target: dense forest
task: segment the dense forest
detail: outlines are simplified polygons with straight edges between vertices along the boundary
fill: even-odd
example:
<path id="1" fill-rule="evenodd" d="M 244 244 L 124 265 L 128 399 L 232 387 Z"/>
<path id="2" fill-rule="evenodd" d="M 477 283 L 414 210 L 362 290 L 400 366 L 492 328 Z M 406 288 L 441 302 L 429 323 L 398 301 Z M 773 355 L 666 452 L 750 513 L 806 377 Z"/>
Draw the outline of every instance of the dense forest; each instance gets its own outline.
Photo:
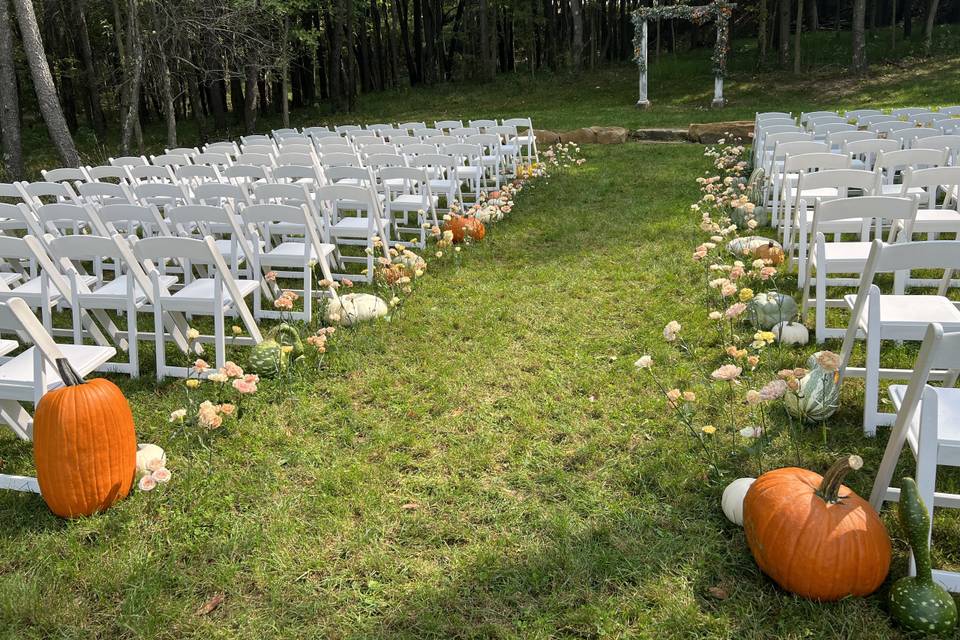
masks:
<path id="1" fill-rule="evenodd" d="M 12 177 L 22 176 L 21 111 L 38 111 L 65 166 L 78 164 L 72 133 L 85 126 L 102 138 L 109 128 L 119 129 L 121 153 L 139 146 L 143 122 L 165 122 L 168 146 L 177 145 L 177 121 L 193 119 L 204 140 L 234 125 L 253 132 L 259 114 L 278 114 L 286 124 L 290 109 L 324 102 L 337 113 L 353 110 L 360 93 L 462 80 L 489 81 L 498 73 L 579 70 L 631 60 L 634 55 L 632 14 L 640 0 L 109 0 L 0 0 L 0 126 L 5 174 Z M 734 37 L 757 38 L 758 65 L 777 65 L 800 72 L 800 32 L 828 29 L 852 30 L 850 68 L 857 72 L 867 70 L 864 33 L 879 26 L 894 26 L 900 37 L 922 39 L 929 48 L 935 23 L 960 21 L 960 0 L 749 0 L 738 3 L 733 22 Z M 673 22 L 651 28 L 651 49 L 713 45 L 712 27 Z"/>

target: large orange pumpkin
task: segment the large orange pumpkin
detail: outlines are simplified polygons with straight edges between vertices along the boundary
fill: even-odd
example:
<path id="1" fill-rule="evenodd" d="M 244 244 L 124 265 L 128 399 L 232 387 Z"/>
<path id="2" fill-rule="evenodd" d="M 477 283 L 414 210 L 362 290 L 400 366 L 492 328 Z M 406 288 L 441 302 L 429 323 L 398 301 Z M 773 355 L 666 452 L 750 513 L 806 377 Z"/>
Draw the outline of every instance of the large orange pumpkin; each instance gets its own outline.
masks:
<path id="1" fill-rule="evenodd" d="M 891 559 L 891 543 L 885 527 L 871 505 L 841 483 L 846 472 L 862 467 L 860 456 L 850 456 L 835 463 L 824 476 L 799 468 L 781 468 L 764 474 L 751 485 L 743 501 L 744 530 L 751 551 L 759 567 L 785 590 L 814 600 L 831 601 L 852 595 L 865 596 L 876 590 L 887 576 Z"/>
<path id="2" fill-rule="evenodd" d="M 453 241 L 456 243 L 462 243 L 468 235 L 473 241 L 481 241 L 485 236 L 485 228 L 482 222 L 472 217 L 452 215 L 449 220 L 444 223 L 443 230 L 450 230 L 453 234 Z"/>
<path id="3" fill-rule="evenodd" d="M 66 518 L 89 515 L 107 508 L 129 494 L 135 473 L 137 442 L 131 409 L 121 390 L 107 379 L 84 380 L 75 372 L 66 359 L 60 359 L 57 364 L 64 386 L 43 395 L 36 408 L 33 431 L 34 453 L 38 481 L 42 496 L 53 513 Z"/>

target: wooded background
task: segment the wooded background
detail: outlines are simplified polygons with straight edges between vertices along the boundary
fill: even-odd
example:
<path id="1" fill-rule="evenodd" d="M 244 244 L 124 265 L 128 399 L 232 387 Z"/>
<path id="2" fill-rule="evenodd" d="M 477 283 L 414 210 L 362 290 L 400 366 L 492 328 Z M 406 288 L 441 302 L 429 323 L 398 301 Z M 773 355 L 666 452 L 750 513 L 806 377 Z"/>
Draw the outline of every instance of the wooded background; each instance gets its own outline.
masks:
<path id="1" fill-rule="evenodd" d="M 279 115 L 287 126 L 290 109 L 325 103 L 334 112 L 351 112 L 360 93 L 465 80 L 490 83 L 497 74 L 576 71 L 634 59 L 632 11 L 642 4 L 637 0 L 45 0 L 0 0 L 0 121 L 4 170 L 9 179 L 22 177 L 21 122 L 24 113 L 40 112 L 63 164 L 74 166 L 79 161 L 72 134 L 84 126 L 103 139 L 110 128 L 119 129 L 121 154 L 142 146 L 141 126 L 153 122 L 165 122 L 168 146 L 177 146 L 177 122 L 193 118 L 203 141 L 239 126 L 252 133 L 261 114 Z M 801 31 L 851 30 L 850 68 L 857 73 L 867 70 L 865 31 L 882 26 L 894 26 L 893 38 L 922 38 L 929 50 L 935 23 L 960 21 L 960 0 L 739 0 L 732 24 L 734 38 L 757 38 L 757 66 L 776 65 L 801 73 Z M 714 45 L 714 28 L 675 21 L 652 24 L 650 50 L 653 64 L 662 50 Z"/>

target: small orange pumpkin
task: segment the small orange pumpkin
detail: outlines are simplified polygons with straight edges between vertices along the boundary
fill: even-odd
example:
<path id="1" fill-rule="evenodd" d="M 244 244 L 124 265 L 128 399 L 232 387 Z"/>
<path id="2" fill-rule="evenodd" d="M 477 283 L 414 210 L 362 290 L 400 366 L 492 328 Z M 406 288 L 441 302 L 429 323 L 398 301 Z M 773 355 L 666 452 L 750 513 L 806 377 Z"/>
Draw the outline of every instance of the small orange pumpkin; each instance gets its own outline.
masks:
<path id="1" fill-rule="evenodd" d="M 891 543 L 885 527 L 870 504 L 840 483 L 848 471 L 859 469 L 863 463 L 859 456 L 852 455 L 837 461 L 823 477 L 811 471 L 794 467 L 777 469 L 764 474 L 753 483 L 744 498 L 743 511 L 744 530 L 751 551 L 761 570 L 787 591 L 815 600 L 830 601 L 849 596 L 865 596 L 875 591 L 887 576 L 891 559 Z"/>
<path id="2" fill-rule="evenodd" d="M 37 478 L 43 498 L 52 512 L 66 518 L 89 515 L 104 510 L 129 494 L 136 467 L 137 441 L 131 409 L 121 390 L 107 379 L 83 380 L 65 358 L 56 362 L 64 387 L 46 393 L 37 405 L 34 417 L 33 440 Z"/>
<path id="3" fill-rule="evenodd" d="M 453 241 L 456 243 L 461 243 L 464 241 L 466 233 L 466 217 L 457 215 L 451 215 L 449 220 L 445 221 L 443 225 L 443 231 L 451 231 L 453 235 Z"/>
<path id="4" fill-rule="evenodd" d="M 754 255 L 759 258 L 767 262 L 773 266 L 778 266 L 784 262 L 785 256 L 783 249 L 773 242 L 768 242 L 770 243 L 761 246 L 754 250 Z"/>
<path id="5" fill-rule="evenodd" d="M 449 220 L 444 223 L 443 229 L 451 231 L 453 235 L 453 242 L 462 244 L 468 235 L 471 240 L 478 241 L 482 240 L 485 236 L 485 228 L 483 223 L 471 216 L 464 216 L 452 215 Z"/>
<path id="6" fill-rule="evenodd" d="M 480 221 L 475 218 L 471 217 L 465 222 L 466 232 L 472 240 L 479 242 L 482 241 L 485 236 L 485 225 Z"/>

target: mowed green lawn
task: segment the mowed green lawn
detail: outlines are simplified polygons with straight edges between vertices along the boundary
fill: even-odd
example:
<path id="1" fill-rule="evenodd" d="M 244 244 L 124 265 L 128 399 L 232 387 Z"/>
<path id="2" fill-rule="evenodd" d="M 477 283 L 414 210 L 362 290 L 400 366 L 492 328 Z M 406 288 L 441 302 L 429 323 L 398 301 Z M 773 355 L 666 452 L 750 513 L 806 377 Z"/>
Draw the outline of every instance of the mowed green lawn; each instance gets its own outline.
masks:
<path id="1" fill-rule="evenodd" d="M 652 352 L 668 384 L 685 379 L 681 360 L 659 334 L 667 320 L 679 319 L 695 350 L 720 353 L 707 323 L 702 270 L 688 258 L 696 237 L 687 207 L 696 197 L 695 177 L 705 166 L 698 145 L 630 145 L 587 149 L 588 164 L 525 189 L 513 214 L 467 254 L 462 267 L 432 267 L 402 316 L 391 322 L 336 333 L 322 374 L 266 384 L 239 424 L 216 435 L 210 453 L 173 437 L 166 415 L 179 405 L 180 383 L 125 382 L 141 438 L 167 447 L 174 480 L 151 494 L 138 493 L 100 516 L 68 523 L 50 515 L 38 496 L 0 493 L 0 636 L 12 638 L 597 638 L 601 637 L 848 638 L 894 637 L 880 596 L 819 605 L 783 594 L 754 567 L 741 530 L 726 521 L 718 506 L 723 483 L 710 482 L 690 440 L 632 364 L 641 353 Z M 839 453 L 860 452 L 868 464 L 850 483 L 866 493 L 883 444 L 859 436 L 859 386 L 850 382 L 839 419 L 831 421 L 826 446 L 817 431 L 807 433 L 804 463 L 820 470 Z M 0 470 L 29 472 L 29 447 L 4 434 L 0 440 Z M 776 439 L 769 465 L 793 462 L 783 438 Z M 754 473 L 747 456 L 724 461 L 736 476 Z M 904 545 L 897 537 L 894 573 L 904 571 Z M 206 616 L 197 609 L 220 593 L 222 605 Z M 799 363 L 811 349 L 782 353 L 783 363 Z M 953 549 L 958 538 L 954 517 L 943 524 Z M 720 426 L 724 404 L 703 399 Z M 777 356 L 770 355 L 765 368 L 777 369 Z"/>
<path id="2" fill-rule="evenodd" d="M 175 437 L 166 416 L 183 402 L 181 383 L 117 379 L 131 398 L 140 439 L 166 447 L 174 480 L 150 494 L 138 493 L 102 515 L 69 523 L 51 516 L 38 496 L 0 492 L 0 638 L 524 638 L 898 638 L 885 613 L 886 584 L 873 598 L 815 604 L 783 593 L 756 569 L 740 529 L 726 521 L 718 505 L 724 483 L 711 480 L 691 440 L 632 362 L 650 352 L 666 385 L 683 385 L 698 372 L 660 337 L 664 323 L 677 319 L 708 372 L 723 359 L 707 314 L 703 270 L 689 256 L 702 237 L 688 206 L 699 197 L 694 178 L 707 168 L 699 145 L 629 145 L 585 148 L 588 164 L 526 188 L 512 214 L 465 254 L 462 266 L 434 263 L 402 314 L 391 322 L 337 332 L 322 372 L 263 384 L 240 423 L 215 434 L 209 450 Z M 679 56 L 679 68 L 698 69 L 698 75 L 656 78 L 653 111 L 640 113 L 631 108 L 633 70 L 625 68 L 561 81 L 503 78 L 495 87 L 469 87 L 473 101 L 452 89 L 368 97 L 353 120 L 486 116 L 529 112 L 538 125 L 560 129 L 599 124 L 654 125 L 748 116 L 756 109 L 793 110 L 839 106 L 823 86 L 766 75 L 752 90 L 746 74 L 730 87 L 735 106 L 720 112 L 701 110 L 710 88 L 705 55 Z M 867 464 L 848 484 L 867 494 L 887 435 L 872 441 L 860 436 L 861 384 L 851 380 L 844 387 L 842 410 L 828 425 L 825 444 L 818 428 L 804 435 L 803 465 L 822 471 L 839 454 L 859 453 Z M 955 57 L 927 62 L 940 84 L 888 67 L 848 90 L 843 105 L 960 103 Z M 960 566 L 958 518 L 938 516 L 934 562 Z M 30 448 L 5 431 L 0 434 L 0 472 L 32 473 Z M 781 366 L 798 366 L 815 347 L 768 352 L 751 385 L 764 383 Z M 699 406 L 727 442 L 734 437 L 722 400 L 704 392 Z M 755 463 L 744 454 L 724 458 L 727 479 L 756 473 Z M 895 552 L 892 576 L 904 575 L 904 537 L 887 511 Z M 767 468 L 796 462 L 782 434 L 771 446 Z M 223 602 L 206 616 L 197 610 L 220 595 Z M 323 115 L 304 113 L 295 124 L 314 124 Z M 820 74 L 821 81 L 846 88 L 840 76 Z M 911 350 L 889 354 L 909 365 Z M 597 77 L 610 89 L 589 92 Z"/>

